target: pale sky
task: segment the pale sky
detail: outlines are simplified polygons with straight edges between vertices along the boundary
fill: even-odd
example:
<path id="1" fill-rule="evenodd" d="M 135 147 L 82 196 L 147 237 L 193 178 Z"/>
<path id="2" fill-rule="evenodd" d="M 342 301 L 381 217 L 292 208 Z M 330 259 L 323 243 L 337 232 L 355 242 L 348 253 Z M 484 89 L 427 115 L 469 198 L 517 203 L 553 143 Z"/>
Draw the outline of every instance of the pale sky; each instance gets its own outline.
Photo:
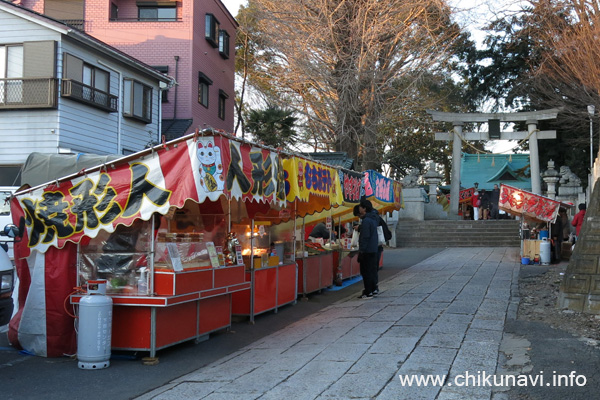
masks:
<path id="1" fill-rule="evenodd" d="M 245 5 L 247 3 L 246 0 L 221 0 L 222 2 L 232 15 L 234 18 L 237 15 L 240 5 L 243 4 Z"/>

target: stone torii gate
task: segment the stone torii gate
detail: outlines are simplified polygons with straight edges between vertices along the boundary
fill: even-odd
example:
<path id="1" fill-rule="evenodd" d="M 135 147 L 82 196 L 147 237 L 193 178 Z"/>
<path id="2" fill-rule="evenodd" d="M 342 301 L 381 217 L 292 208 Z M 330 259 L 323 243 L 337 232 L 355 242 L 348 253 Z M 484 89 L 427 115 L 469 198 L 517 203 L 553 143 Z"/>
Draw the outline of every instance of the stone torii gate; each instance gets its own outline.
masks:
<path id="1" fill-rule="evenodd" d="M 458 215 L 460 183 L 460 166 L 462 143 L 462 139 L 476 141 L 501 140 L 521 140 L 529 138 L 530 166 L 532 193 L 542 194 L 539 162 L 538 139 L 556 139 L 556 131 L 539 131 L 537 127 L 538 121 L 544 120 L 555 119 L 559 111 L 557 108 L 537 111 L 516 113 L 452 113 L 427 110 L 434 121 L 453 123 L 453 132 L 436 132 L 435 140 L 453 141 L 452 164 L 451 175 L 450 214 Z M 514 122 L 523 122 L 527 123 L 528 131 L 512 132 L 501 132 L 499 123 Z M 465 123 L 488 123 L 489 132 L 461 132 Z"/>

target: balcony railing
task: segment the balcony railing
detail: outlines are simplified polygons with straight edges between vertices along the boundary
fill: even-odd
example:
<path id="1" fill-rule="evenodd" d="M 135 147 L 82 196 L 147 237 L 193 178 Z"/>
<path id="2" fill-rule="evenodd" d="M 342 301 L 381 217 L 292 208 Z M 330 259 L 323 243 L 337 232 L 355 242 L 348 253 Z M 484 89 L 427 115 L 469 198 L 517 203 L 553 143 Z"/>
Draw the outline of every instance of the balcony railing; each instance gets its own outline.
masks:
<path id="1" fill-rule="evenodd" d="M 172 17 L 166 18 L 150 18 L 146 17 L 144 18 L 109 18 L 110 23 L 111 22 L 179 22 L 183 21 L 183 19 L 179 17 L 173 18 Z"/>
<path id="2" fill-rule="evenodd" d="M 67 79 L 63 79 L 62 84 L 61 95 L 70 99 L 110 112 L 117 112 L 118 97 L 92 87 L 74 80 Z"/>
<path id="3" fill-rule="evenodd" d="M 56 108 L 57 102 L 57 79 L 53 78 L 21 78 L 19 79 L 0 79 L 0 110 L 7 109 L 51 108 Z"/>

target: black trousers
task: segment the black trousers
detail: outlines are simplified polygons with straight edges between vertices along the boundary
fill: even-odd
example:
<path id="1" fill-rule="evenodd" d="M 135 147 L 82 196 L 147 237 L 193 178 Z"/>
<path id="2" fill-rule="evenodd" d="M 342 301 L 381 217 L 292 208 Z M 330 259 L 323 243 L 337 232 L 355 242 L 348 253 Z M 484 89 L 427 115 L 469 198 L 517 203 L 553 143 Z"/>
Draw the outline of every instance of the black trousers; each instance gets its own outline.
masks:
<path id="1" fill-rule="evenodd" d="M 377 257 L 378 253 L 377 252 L 373 253 L 362 253 L 360 263 L 360 272 L 363 279 L 364 287 L 364 294 L 369 294 L 373 292 L 377 287 L 377 274 L 378 262 Z"/>

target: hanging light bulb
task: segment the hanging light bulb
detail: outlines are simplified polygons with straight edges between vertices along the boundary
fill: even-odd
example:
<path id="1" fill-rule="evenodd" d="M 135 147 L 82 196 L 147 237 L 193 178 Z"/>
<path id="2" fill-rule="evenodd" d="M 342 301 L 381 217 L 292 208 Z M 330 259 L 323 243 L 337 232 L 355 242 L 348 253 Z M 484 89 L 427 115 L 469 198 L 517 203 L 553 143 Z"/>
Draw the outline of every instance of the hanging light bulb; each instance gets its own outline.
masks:
<path id="1" fill-rule="evenodd" d="M 477 161 L 479 164 L 480 160 L 480 154 L 478 151 L 477 156 L 478 156 Z"/>
<path id="2" fill-rule="evenodd" d="M 494 157 L 492 157 L 492 161 L 491 165 L 492 167 L 495 166 L 495 161 Z"/>
<path id="3" fill-rule="evenodd" d="M 512 162 L 512 154 L 513 153 L 509 154 L 509 160 L 507 161 Z"/>

